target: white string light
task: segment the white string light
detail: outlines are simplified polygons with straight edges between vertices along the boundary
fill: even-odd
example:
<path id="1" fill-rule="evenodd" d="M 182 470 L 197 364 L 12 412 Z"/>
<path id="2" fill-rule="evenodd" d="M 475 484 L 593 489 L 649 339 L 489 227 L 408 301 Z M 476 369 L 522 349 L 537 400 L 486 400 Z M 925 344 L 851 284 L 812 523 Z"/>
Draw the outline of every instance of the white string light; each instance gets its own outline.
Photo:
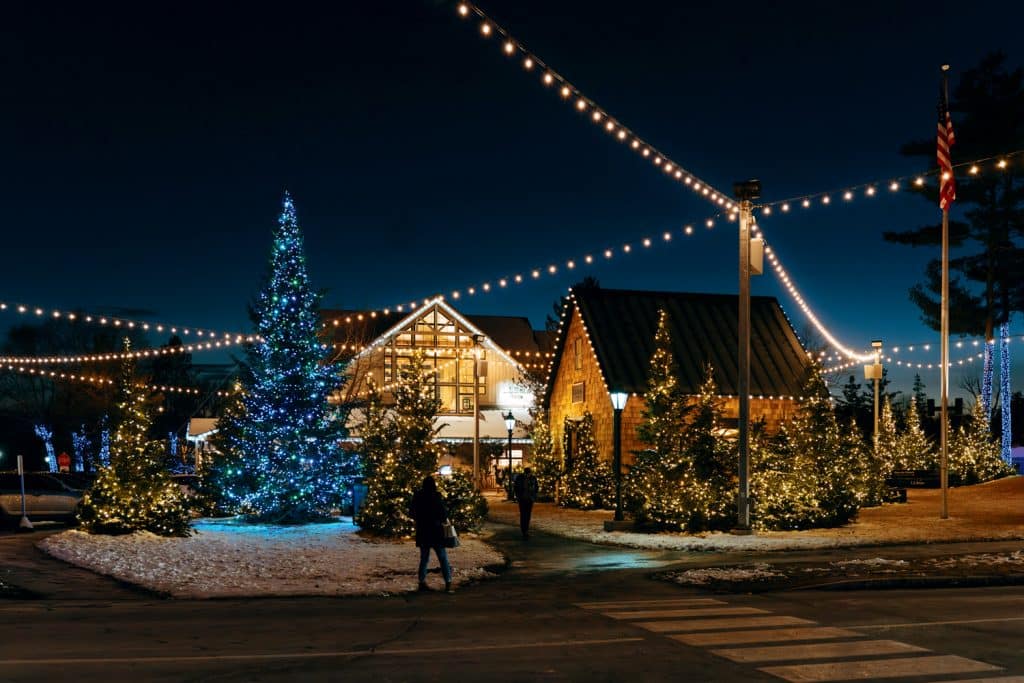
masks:
<path id="1" fill-rule="evenodd" d="M 218 337 L 229 338 L 244 336 L 237 333 L 218 333 L 208 329 L 162 323 L 156 323 L 145 321 L 66 310 L 52 309 L 24 304 L 0 301 L 0 312 L 7 312 L 34 317 L 38 319 L 51 319 L 93 324 L 121 329 L 163 332 L 188 336 L 193 335 L 199 337 L 214 338 Z"/>
<path id="2" fill-rule="evenodd" d="M 75 355 L 27 356 L 0 356 L 0 364 L 33 365 L 74 364 L 100 362 L 117 361 L 125 359 L 143 359 L 155 357 L 220 349 L 229 347 L 234 344 L 251 343 L 256 339 L 251 336 L 243 338 L 239 336 L 234 339 L 227 339 L 176 346 L 144 349 L 130 352 L 117 352 L 93 354 Z"/>
<path id="3" fill-rule="evenodd" d="M 102 386 L 112 386 L 116 384 L 115 380 L 100 376 L 75 374 L 36 368 L 23 365 L 15 365 L 0 366 L 0 369 L 29 376 L 34 376 L 49 379 L 90 383 Z M 199 388 L 171 385 L 160 385 L 138 384 L 137 386 L 148 388 L 153 391 L 192 395 L 200 395 L 204 393 L 211 393 L 221 397 L 231 396 L 231 392 L 219 390 L 210 392 L 205 392 Z"/>
<path id="4" fill-rule="evenodd" d="M 875 198 L 879 196 L 881 187 L 892 193 L 908 186 L 919 190 L 927 186 L 927 179 L 933 176 L 938 176 L 938 169 L 932 169 L 924 172 L 911 174 L 849 186 L 841 189 L 806 194 L 775 201 L 758 204 L 753 208 L 763 216 L 772 216 L 774 208 L 786 214 L 795 206 L 808 209 L 818 205 L 845 204 L 851 203 L 859 197 L 866 198 Z M 952 168 L 964 170 L 966 175 L 962 174 L 958 177 L 965 179 L 976 177 L 985 172 L 1000 174 L 1011 168 L 1011 160 L 1024 155 L 1024 150 L 1019 150 L 1010 153 L 992 156 L 956 164 Z M 833 196 L 841 197 L 842 201 L 833 201 Z"/>
<path id="5" fill-rule="evenodd" d="M 727 193 L 722 192 L 684 168 L 664 153 L 643 139 L 609 113 L 536 55 L 528 50 L 504 28 L 496 22 L 481 9 L 471 2 L 460 2 L 457 6 L 457 14 L 465 20 L 475 16 L 480 22 L 480 35 L 487 40 L 492 36 L 498 36 L 503 54 L 520 62 L 526 71 L 537 70 L 541 75 L 539 80 L 544 87 L 556 89 L 562 100 L 572 102 L 575 110 L 582 114 L 586 114 L 592 123 L 599 125 L 616 140 L 624 143 L 628 140 L 628 148 L 648 159 L 668 177 L 690 188 L 699 195 L 724 210 L 732 210 L 736 205 Z"/>

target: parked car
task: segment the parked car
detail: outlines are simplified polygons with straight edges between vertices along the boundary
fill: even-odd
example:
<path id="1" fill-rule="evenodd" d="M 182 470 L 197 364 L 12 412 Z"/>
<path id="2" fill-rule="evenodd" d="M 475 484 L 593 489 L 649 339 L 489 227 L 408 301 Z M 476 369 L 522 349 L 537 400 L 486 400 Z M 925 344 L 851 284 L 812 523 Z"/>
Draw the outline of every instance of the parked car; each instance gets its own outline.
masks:
<path id="1" fill-rule="evenodd" d="M 81 500 L 83 492 L 72 488 L 53 476 L 45 473 L 26 473 L 24 477 L 25 481 L 25 510 L 30 520 L 44 520 L 73 521 L 77 504 Z M 21 515 L 21 485 L 19 475 L 15 472 L 0 472 L 0 523 L 17 525 Z"/>

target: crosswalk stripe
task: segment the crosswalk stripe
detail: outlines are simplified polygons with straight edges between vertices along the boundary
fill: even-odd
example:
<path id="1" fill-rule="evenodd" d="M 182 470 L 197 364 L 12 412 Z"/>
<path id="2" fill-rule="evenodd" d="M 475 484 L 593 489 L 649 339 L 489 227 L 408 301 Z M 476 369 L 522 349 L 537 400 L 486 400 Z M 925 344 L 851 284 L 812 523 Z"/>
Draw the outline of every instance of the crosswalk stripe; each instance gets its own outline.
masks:
<path id="1" fill-rule="evenodd" d="M 684 609 L 652 610 L 617 612 L 604 612 L 604 616 L 616 619 L 647 619 L 683 617 L 718 616 L 762 614 L 770 614 L 767 610 L 749 607 L 709 607 L 705 608 L 699 607 Z"/>
<path id="2" fill-rule="evenodd" d="M 833 627 L 810 627 L 808 628 L 783 628 L 670 635 L 669 637 L 687 645 L 699 647 L 708 646 L 779 642 L 804 641 L 864 637 L 859 632 Z"/>
<path id="3" fill-rule="evenodd" d="M 575 603 L 575 606 L 585 609 L 610 610 L 615 609 L 638 609 L 652 607 L 683 607 L 689 605 L 699 606 L 706 605 L 725 605 L 724 601 L 708 598 L 694 598 L 690 599 L 676 598 L 674 599 L 650 600 L 613 601 L 601 602 L 589 602 Z"/>
<path id="4" fill-rule="evenodd" d="M 816 622 L 794 617 L 774 615 L 759 617 L 702 619 L 638 622 L 633 625 L 658 633 L 710 631 L 737 629 L 745 629 L 770 626 L 789 626 L 814 624 Z"/>
<path id="5" fill-rule="evenodd" d="M 771 662 L 839 658 L 873 655 L 903 654 L 915 652 L 928 652 L 928 649 L 892 640 L 864 640 L 849 642 L 833 642 L 797 645 L 784 645 L 723 649 L 712 650 L 712 654 L 740 663 Z"/>
<path id="6" fill-rule="evenodd" d="M 980 672 L 1000 670 L 997 666 L 953 655 L 938 655 L 915 657 L 788 665 L 769 667 L 760 667 L 760 671 L 776 676 L 792 683 L 822 683 L 830 681 L 873 679 Z"/>

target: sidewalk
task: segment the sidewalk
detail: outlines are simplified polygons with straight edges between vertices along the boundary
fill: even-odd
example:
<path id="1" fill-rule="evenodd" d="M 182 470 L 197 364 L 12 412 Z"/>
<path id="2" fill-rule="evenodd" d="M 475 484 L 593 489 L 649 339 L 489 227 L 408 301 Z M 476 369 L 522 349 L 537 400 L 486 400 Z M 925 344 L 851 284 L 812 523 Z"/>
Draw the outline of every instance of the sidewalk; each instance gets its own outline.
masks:
<path id="1" fill-rule="evenodd" d="M 1024 477 L 1016 476 L 979 485 L 949 489 L 949 519 L 939 519 L 941 494 L 939 490 L 912 489 L 908 491 L 908 502 L 863 509 L 855 523 L 840 528 L 799 531 L 766 531 L 746 536 L 718 532 L 692 535 L 681 533 L 604 532 L 603 522 L 612 518 L 612 511 L 583 511 L 560 508 L 551 503 L 539 503 L 534 506 L 531 528 L 551 534 L 599 544 L 658 550 L 737 552 L 762 552 L 918 544 L 1013 540 L 1024 539 Z M 518 510 L 516 504 L 505 501 L 503 496 L 488 493 L 489 517 L 494 522 L 518 525 Z"/>

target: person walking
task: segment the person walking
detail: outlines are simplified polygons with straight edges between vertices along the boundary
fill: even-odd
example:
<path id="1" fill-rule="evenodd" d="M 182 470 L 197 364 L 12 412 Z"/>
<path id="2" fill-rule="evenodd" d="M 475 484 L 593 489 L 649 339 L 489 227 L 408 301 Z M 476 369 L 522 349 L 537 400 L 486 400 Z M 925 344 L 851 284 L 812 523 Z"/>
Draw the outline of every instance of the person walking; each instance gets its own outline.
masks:
<path id="1" fill-rule="evenodd" d="M 414 493 L 410 507 L 410 514 L 415 524 L 415 542 L 420 551 L 420 558 L 418 572 L 418 590 L 423 591 L 429 590 L 426 582 L 427 566 L 431 548 L 439 561 L 447 592 L 452 592 L 452 578 L 451 569 L 444 544 L 444 536 L 443 525 L 447 518 L 447 511 L 433 476 L 426 476 L 421 487 Z"/>
<path id="2" fill-rule="evenodd" d="M 532 512 L 532 507 L 538 496 L 538 480 L 532 473 L 532 469 L 528 467 L 514 479 L 513 487 L 520 513 L 520 527 L 524 541 L 529 539 L 529 528 Z"/>

